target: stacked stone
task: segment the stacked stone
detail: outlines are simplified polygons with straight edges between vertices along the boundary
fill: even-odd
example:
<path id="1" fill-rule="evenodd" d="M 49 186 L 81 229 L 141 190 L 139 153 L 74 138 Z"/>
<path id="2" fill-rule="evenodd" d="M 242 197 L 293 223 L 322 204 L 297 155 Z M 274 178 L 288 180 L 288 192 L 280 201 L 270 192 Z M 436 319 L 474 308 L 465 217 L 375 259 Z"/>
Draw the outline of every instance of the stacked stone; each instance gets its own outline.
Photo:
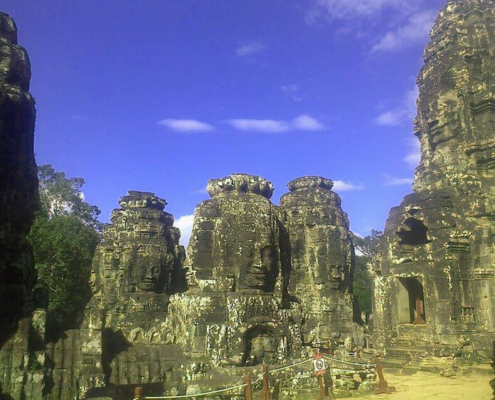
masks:
<path id="1" fill-rule="evenodd" d="M 92 283 L 94 295 L 88 306 L 81 329 L 69 332 L 47 351 L 55 366 L 49 377 L 53 386 L 52 399 L 65 400 L 78 396 L 131 396 L 135 385 L 143 386 L 147 395 L 198 393 L 239 383 L 239 377 L 257 372 L 262 363 L 277 365 L 312 355 L 314 347 L 322 346 L 321 341 L 330 339 L 342 348 L 362 339 L 362 334 L 353 322 L 352 282 L 354 255 L 347 216 L 341 209 L 339 196 L 331 191 L 332 181 L 317 177 L 304 177 L 289 183 L 290 193 L 284 196 L 281 208 L 270 203 L 273 185 L 263 178 L 245 174 L 233 174 L 222 179 L 211 180 L 207 185 L 211 198 L 197 205 L 187 259 L 178 241 L 180 234 L 173 226 L 173 217 L 163 211 L 166 202 L 150 193 L 132 191 L 120 200 L 121 209 L 115 210 L 94 257 Z M 313 375 L 299 378 L 290 391 L 311 391 L 315 384 Z"/>
<path id="2" fill-rule="evenodd" d="M 288 185 L 290 191 L 281 198 L 280 204 L 286 213 L 286 228 L 290 238 L 291 250 L 290 254 L 291 266 L 289 292 L 295 296 L 301 304 L 305 322 L 302 332 L 304 343 L 331 341 L 338 343 L 347 339 L 348 345 L 353 333 L 353 306 L 352 285 L 354 266 L 354 249 L 352 244 L 348 217 L 342 210 L 340 197 L 332 191 L 333 182 L 326 178 L 310 176 L 292 180 Z"/>
<path id="3" fill-rule="evenodd" d="M 14 21 L 6 14 L 0 12 L 0 398 L 3 394 L 17 398 L 41 398 L 44 358 L 42 353 L 34 352 L 40 348 L 33 343 L 34 339 L 42 342 L 44 333 L 44 313 L 36 314 L 36 326 L 33 326 L 33 288 L 36 276 L 31 248 L 26 238 L 34 219 L 34 212 L 38 206 L 38 189 L 37 174 L 33 148 L 35 117 L 34 101 L 29 92 L 30 76 L 30 63 L 26 51 L 17 44 L 17 31 Z"/>
<path id="4" fill-rule="evenodd" d="M 419 90 L 418 115 L 415 121 L 415 133 L 421 142 L 421 162 L 416 171 L 413 194 L 406 196 L 400 206 L 392 209 L 386 224 L 381 253 L 375 268 L 374 324 L 376 345 L 388 351 L 389 356 L 412 359 L 411 354 L 430 354 L 438 356 L 451 356 L 462 353 L 466 357 L 491 357 L 491 338 L 495 332 L 495 258 L 494 247 L 495 124 L 495 2 L 491 0 L 455 0 L 449 2 L 438 16 L 431 32 L 431 40 L 425 51 L 425 64 L 418 77 Z"/>
<path id="5" fill-rule="evenodd" d="M 185 289 L 185 277 L 181 270 L 185 255 L 184 248 L 179 245 L 180 231 L 173 226 L 174 217 L 163 211 L 167 202 L 151 193 L 147 192 L 130 191 L 128 195 L 119 200 L 121 208 L 113 211 L 111 217 L 112 224 L 105 228 L 102 242 L 97 246 L 92 269 L 92 286 L 94 294 L 85 312 L 85 319 L 80 330 L 67 332 L 66 337 L 49 348 L 49 354 L 57 361 L 51 375 L 55 388 L 52 395 L 54 399 L 71 399 L 78 395 L 94 396 L 104 390 L 108 393 L 108 385 L 124 386 L 130 383 L 146 383 L 163 382 L 166 374 L 172 374 L 180 352 L 171 339 L 173 334 L 166 325 L 169 301 L 169 296 Z M 121 388 L 118 395 L 132 396 Z"/>
<path id="6" fill-rule="evenodd" d="M 190 348 L 194 356 L 205 356 L 213 360 L 214 365 L 220 362 L 241 366 L 257 364 L 261 362 L 276 363 L 287 356 L 293 339 L 292 330 L 297 329 L 287 318 L 289 311 L 285 304 L 287 300 L 287 287 L 290 267 L 287 255 L 289 243 L 282 225 L 281 210 L 269 201 L 274 189 L 271 183 L 260 177 L 243 174 L 233 174 L 225 178 L 209 181 L 207 188 L 211 198 L 198 205 L 195 212 L 195 218 L 185 266 L 189 271 L 189 291 L 174 302 L 171 318 L 186 315 L 197 322 L 193 327 L 181 318 L 174 322 L 174 326 L 184 326 L 188 333 L 180 336 L 189 337 L 189 344 L 183 343 Z"/>

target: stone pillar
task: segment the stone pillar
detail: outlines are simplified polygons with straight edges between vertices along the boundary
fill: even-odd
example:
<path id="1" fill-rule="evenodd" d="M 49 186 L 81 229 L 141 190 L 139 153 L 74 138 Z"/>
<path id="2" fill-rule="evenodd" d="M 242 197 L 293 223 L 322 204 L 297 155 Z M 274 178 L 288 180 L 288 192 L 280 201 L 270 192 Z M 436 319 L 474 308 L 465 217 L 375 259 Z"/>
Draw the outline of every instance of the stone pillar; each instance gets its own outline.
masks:
<path id="1" fill-rule="evenodd" d="M 91 282 L 94 294 L 86 309 L 85 319 L 78 333 L 74 333 L 78 348 L 76 354 L 81 363 L 77 368 L 79 381 L 71 384 L 67 389 L 70 393 L 78 385 L 80 395 L 95 395 L 99 393 L 108 393 L 109 388 L 101 389 L 109 383 L 118 386 L 128 384 L 147 384 L 177 367 L 175 363 L 180 352 L 173 344 L 173 336 L 166 324 L 170 295 L 185 290 L 185 276 L 181 268 L 185 257 L 184 248 L 179 245 L 180 231 L 173 226 L 174 218 L 171 214 L 164 212 L 166 201 L 148 192 L 131 191 L 119 200 L 121 208 L 112 211 L 111 224 L 104 229 L 103 241 L 98 245 L 93 262 Z M 61 353 L 71 352 L 66 342 L 59 345 Z M 67 385 L 60 379 L 61 391 Z M 153 372 L 143 376 L 145 370 Z M 65 373 L 61 367 L 59 374 Z"/>
<path id="2" fill-rule="evenodd" d="M 410 346 L 431 355 L 454 355 L 460 352 L 474 356 L 491 357 L 492 338 L 495 333 L 495 303 L 494 299 L 495 267 L 495 253 L 493 243 L 494 222 L 495 148 L 495 2 L 491 0 L 451 0 L 439 14 L 431 31 L 431 39 L 424 52 L 424 65 L 418 76 L 419 95 L 415 123 L 415 134 L 420 141 L 421 161 L 416 171 L 413 185 L 414 193 L 406 196 L 400 205 L 391 210 L 383 235 L 379 266 L 381 286 L 375 285 L 375 317 L 377 321 L 391 321 L 378 334 L 385 333 L 389 353 L 412 360 L 406 348 Z M 417 329 L 403 316 L 413 309 L 407 300 L 414 301 L 413 286 L 420 287 L 424 294 L 425 324 Z"/>
<path id="3" fill-rule="evenodd" d="M 353 307 L 352 284 L 354 269 L 354 249 L 351 239 L 348 216 L 342 210 L 340 197 L 331 190 L 334 182 L 325 178 L 313 176 L 296 178 L 288 184 L 290 192 L 281 197 L 280 205 L 286 214 L 286 226 L 290 241 L 291 272 L 290 276 L 289 293 L 300 300 L 306 323 L 303 329 L 305 343 L 333 340 L 338 342 L 351 339 L 353 328 Z"/>
<path id="4" fill-rule="evenodd" d="M 39 339 L 39 334 L 44 335 L 44 323 L 43 312 L 33 321 L 33 288 L 36 277 L 32 250 L 26 238 L 34 219 L 34 212 L 38 207 L 38 180 L 33 147 L 35 119 L 34 101 L 29 92 L 29 86 L 31 73 L 29 59 L 25 50 L 17 44 L 17 31 L 14 21 L 6 14 L 0 12 L 0 398 L 4 394 L 15 399 L 41 397 L 44 358 L 42 353 L 36 353 L 40 348 L 32 343 L 33 338 Z"/>

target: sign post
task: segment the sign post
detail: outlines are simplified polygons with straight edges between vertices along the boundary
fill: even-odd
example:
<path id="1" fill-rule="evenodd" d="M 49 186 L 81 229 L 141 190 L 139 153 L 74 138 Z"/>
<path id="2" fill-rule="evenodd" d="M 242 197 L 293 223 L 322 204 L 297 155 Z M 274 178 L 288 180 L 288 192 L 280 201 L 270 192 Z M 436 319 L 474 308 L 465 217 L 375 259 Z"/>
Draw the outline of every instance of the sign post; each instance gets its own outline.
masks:
<path id="1" fill-rule="evenodd" d="M 319 399 L 322 400 L 329 399 L 326 393 L 326 389 L 325 385 L 324 376 L 327 373 L 325 361 L 323 354 L 319 353 L 314 355 L 313 358 L 314 372 L 317 377 L 319 386 Z"/>

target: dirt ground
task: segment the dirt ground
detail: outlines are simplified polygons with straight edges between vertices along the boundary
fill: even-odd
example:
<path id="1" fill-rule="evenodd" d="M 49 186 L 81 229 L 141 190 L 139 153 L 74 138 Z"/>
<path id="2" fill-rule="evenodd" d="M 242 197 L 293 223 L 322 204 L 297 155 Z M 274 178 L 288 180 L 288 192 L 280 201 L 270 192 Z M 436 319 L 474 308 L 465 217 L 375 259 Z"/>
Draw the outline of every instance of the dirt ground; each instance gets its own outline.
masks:
<path id="1" fill-rule="evenodd" d="M 452 377 L 445 377 L 433 373 L 421 372 L 408 376 L 391 374 L 385 370 L 385 378 L 390 386 L 395 386 L 397 391 L 393 394 L 376 396 L 353 397 L 352 400 L 363 399 L 374 399 L 379 400 L 383 399 L 392 400 L 421 400 L 425 399 L 444 400 L 492 400 L 492 392 L 489 382 L 494 376 L 476 374 Z"/>

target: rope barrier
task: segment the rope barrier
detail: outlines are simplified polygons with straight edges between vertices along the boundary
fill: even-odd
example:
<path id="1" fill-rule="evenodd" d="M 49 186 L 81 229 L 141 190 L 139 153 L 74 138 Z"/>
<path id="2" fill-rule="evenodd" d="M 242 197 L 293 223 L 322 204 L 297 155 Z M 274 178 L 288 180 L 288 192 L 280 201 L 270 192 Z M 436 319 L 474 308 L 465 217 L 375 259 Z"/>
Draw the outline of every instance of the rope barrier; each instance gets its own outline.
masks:
<path id="1" fill-rule="evenodd" d="M 362 370 L 353 370 L 345 368 L 333 367 L 329 367 L 330 370 L 343 372 L 357 374 L 365 372 Z"/>
<path id="2" fill-rule="evenodd" d="M 231 387 L 217 390 L 213 391 L 195 394 L 186 395 L 166 396 L 145 396 L 145 399 L 157 399 L 155 400 L 168 399 L 189 398 L 200 397 L 212 394 L 220 393 L 236 389 L 242 388 L 247 386 L 247 384 L 243 384 Z"/>
<path id="3" fill-rule="evenodd" d="M 182 399 L 189 398 L 202 397 L 210 395 L 229 391 L 242 388 L 248 386 L 246 383 L 239 385 L 207 392 L 194 394 L 185 395 L 165 396 L 145 396 L 144 399 L 162 400 L 175 399 Z M 326 356 L 324 356 L 325 359 L 339 363 L 358 366 L 363 367 L 369 367 L 377 365 L 368 363 L 369 364 L 356 363 L 348 361 L 338 359 Z M 271 370 L 270 373 L 279 372 L 288 369 L 313 361 L 313 357 L 305 360 Z M 343 368 L 333 367 L 328 367 L 331 369 L 355 373 L 363 372 Z M 258 383 L 263 379 L 263 374 L 260 374 L 256 380 L 252 382 L 253 386 Z M 138 400 L 136 397 L 132 400 Z"/>
<path id="4" fill-rule="evenodd" d="M 328 356 L 324 356 L 324 358 L 329 360 L 344 364 L 350 365 L 354 365 L 364 367 L 376 366 L 376 364 L 370 363 L 365 364 L 361 363 L 355 363 L 348 361 L 346 361 L 329 357 Z"/>
<path id="5" fill-rule="evenodd" d="M 263 378 L 263 374 L 264 373 L 260 374 L 256 380 L 252 382 L 252 385 L 254 385 L 260 382 Z"/>

